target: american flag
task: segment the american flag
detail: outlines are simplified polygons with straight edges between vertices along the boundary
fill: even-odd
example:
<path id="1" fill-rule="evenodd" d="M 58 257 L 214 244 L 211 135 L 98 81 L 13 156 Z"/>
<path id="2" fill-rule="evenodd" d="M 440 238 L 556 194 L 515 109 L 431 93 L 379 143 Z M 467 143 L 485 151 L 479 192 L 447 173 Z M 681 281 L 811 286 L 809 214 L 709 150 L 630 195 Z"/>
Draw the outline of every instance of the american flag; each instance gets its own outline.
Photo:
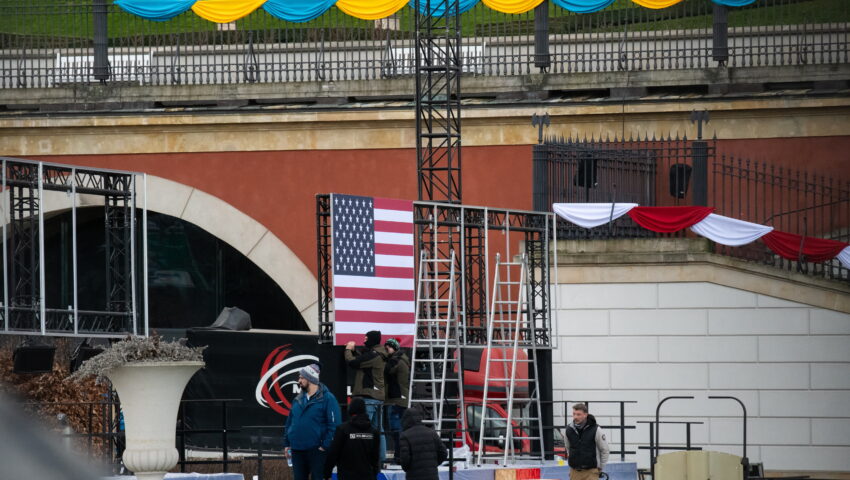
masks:
<path id="1" fill-rule="evenodd" d="M 411 201 L 332 194 L 333 274 L 335 320 L 334 329 L 336 346 L 354 340 L 358 345 L 363 343 L 366 332 L 380 329 L 384 341 L 390 337 L 398 339 L 402 346 L 412 346 L 415 324 L 413 206 Z"/>

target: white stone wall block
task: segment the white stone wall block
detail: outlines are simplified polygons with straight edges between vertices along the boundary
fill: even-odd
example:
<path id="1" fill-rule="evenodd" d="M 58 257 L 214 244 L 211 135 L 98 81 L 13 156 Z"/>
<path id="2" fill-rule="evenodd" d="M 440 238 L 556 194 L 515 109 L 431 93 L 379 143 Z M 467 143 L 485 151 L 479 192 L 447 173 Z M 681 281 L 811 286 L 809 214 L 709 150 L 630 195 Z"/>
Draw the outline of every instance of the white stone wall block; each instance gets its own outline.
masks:
<path id="1" fill-rule="evenodd" d="M 759 361 L 766 362 L 850 362 L 850 336 L 832 335 L 834 336 L 765 336 L 759 337 Z"/>
<path id="2" fill-rule="evenodd" d="M 748 443 L 766 445 L 797 445 L 810 443 L 810 420 L 806 418 L 748 418 L 747 432 Z M 711 434 L 710 443 L 715 444 L 731 444 L 743 442 L 743 423 L 741 418 L 711 418 L 710 423 Z"/>
<path id="3" fill-rule="evenodd" d="M 715 363 L 709 365 L 709 376 L 710 388 L 715 389 L 719 388 L 726 389 L 808 389 L 810 385 L 809 370 L 809 363 L 769 363 L 765 364 L 745 363 Z"/>
<path id="4" fill-rule="evenodd" d="M 846 418 L 841 419 L 837 418 L 832 418 L 828 419 L 812 419 L 812 445 L 850 446 L 850 419 Z"/>
<path id="5" fill-rule="evenodd" d="M 760 308 L 804 308 L 808 307 L 807 305 L 792 301 L 759 294 L 757 296 L 757 306 Z"/>
<path id="6" fill-rule="evenodd" d="M 576 309 L 645 308 L 656 308 L 658 304 L 658 288 L 655 284 L 635 283 L 625 283 L 621 284 L 567 284 L 561 285 L 560 296 L 560 305 Z"/>
<path id="7" fill-rule="evenodd" d="M 609 310 L 571 310 L 559 310 L 556 312 L 558 325 L 558 334 L 562 336 L 603 336 L 609 334 Z"/>
<path id="8" fill-rule="evenodd" d="M 809 391 L 760 391 L 760 415 L 775 417 L 797 417 L 804 416 L 813 418 L 850 417 L 850 391 L 822 391 L 813 390 Z"/>
<path id="9" fill-rule="evenodd" d="M 766 468 L 772 470 L 808 470 L 831 471 L 850 471 L 850 447 L 830 447 L 798 445 L 800 446 L 762 446 L 762 460 Z"/>
<path id="10" fill-rule="evenodd" d="M 649 309 L 645 310 L 611 310 L 611 335 L 705 335 L 707 331 L 707 310 L 695 309 Z"/>
<path id="11" fill-rule="evenodd" d="M 658 360 L 657 341 L 655 337 L 610 337 L 560 337 L 561 358 L 563 362 L 654 362 Z"/>
<path id="12" fill-rule="evenodd" d="M 757 338 L 744 336 L 734 337 L 659 337 L 659 361 L 664 362 L 749 362 L 757 360 Z"/>
<path id="13" fill-rule="evenodd" d="M 811 365 L 811 388 L 816 389 L 839 389 L 850 390 L 850 367 L 847 363 L 837 364 L 821 364 L 815 363 Z"/>
<path id="14" fill-rule="evenodd" d="M 680 283 L 663 283 L 658 285 L 659 308 L 745 308 L 757 306 L 756 294 L 733 288 L 705 282 L 684 282 Z"/>
<path id="15" fill-rule="evenodd" d="M 810 309 L 811 334 L 850 334 L 850 314 L 823 309 Z"/>
<path id="16" fill-rule="evenodd" d="M 654 388 L 677 389 L 697 389 L 708 388 L 708 369 L 706 364 L 682 364 L 670 363 L 648 364 L 612 364 L 611 381 L 613 389 L 637 389 Z"/>
<path id="17" fill-rule="evenodd" d="M 570 390 L 605 389 L 610 388 L 609 364 L 605 363 L 592 364 L 584 363 L 569 364 L 561 363 L 553 365 L 553 389 L 564 390 Z"/>
<path id="18" fill-rule="evenodd" d="M 809 310 L 804 308 L 772 308 L 768 309 L 712 309 L 708 311 L 709 319 L 709 335 L 758 335 L 765 334 L 788 335 L 804 335 L 809 333 L 809 322 L 808 318 Z"/>

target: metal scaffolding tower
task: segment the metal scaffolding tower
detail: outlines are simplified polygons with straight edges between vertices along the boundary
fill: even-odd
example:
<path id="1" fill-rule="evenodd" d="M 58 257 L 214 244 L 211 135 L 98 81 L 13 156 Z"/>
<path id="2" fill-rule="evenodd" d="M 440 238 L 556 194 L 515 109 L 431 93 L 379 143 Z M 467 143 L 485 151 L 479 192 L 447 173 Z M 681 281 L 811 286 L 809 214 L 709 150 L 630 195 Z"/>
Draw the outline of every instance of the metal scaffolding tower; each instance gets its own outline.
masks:
<path id="1" fill-rule="evenodd" d="M 461 118 L 460 95 L 461 67 L 461 34 L 459 4 L 458 0 L 416 0 L 415 5 L 415 33 L 416 41 L 415 88 L 418 176 L 418 200 L 452 203 L 461 203 L 462 196 L 461 177 Z"/>

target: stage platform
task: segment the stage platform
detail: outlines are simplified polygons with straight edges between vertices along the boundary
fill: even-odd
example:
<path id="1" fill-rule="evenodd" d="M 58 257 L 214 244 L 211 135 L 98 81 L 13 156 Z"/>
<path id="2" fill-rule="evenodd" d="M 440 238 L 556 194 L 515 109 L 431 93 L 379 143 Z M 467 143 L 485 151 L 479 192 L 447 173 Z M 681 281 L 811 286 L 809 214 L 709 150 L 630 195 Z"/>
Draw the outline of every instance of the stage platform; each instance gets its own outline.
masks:
<path id="1" fill-rule="evenodd" d="M 466 469 L 458 468 L 454 474 L 454 479 L 459 480 L 521 480 L 528 479 L 569 480 L 569 466 L 560 466 L 553 462 L 549 463 L 532 465 L 519 465 L 507 467 L 502 467 L 494 465 L 489 465 L 478 467 L 471 467 Z M 609 480 L 638 480 L 637 463 L 611 463 L 606 466 L 605 472 L 609 474 Z M 381 473 L 378 480 L 405 480 L 405 473 L 400 470 L 389 470 Z M 449 480 L 448 468 L 440 468 L 440 480 Z"/>

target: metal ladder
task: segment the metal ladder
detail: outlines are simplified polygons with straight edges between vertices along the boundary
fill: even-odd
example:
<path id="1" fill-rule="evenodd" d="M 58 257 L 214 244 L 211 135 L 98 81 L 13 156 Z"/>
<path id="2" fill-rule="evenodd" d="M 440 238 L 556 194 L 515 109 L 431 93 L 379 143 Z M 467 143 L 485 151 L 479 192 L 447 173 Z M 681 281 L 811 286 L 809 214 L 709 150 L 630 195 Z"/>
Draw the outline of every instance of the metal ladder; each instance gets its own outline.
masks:
<path id="1" fill-rule="evenodd" d="M 530 314 L 527 258 L 524 253 L 519 262 L 502 262 L 497 253 L 493 291 L 487 329 L 487 343 L 484 386 L 478 444 L 477 461 L 479 465 L 487 459 L 500 461 L 504 465 L 517 460 L 543 460 L 543 434 L 536 359 L 536 345 L 533 325 Z M 506 411 L 510 419 L 506 423 L 503 418 L 488 415 L 488 402 L 492 401 L 491 382 L 502 382 L 506 387 Z M 525 364 L 529 369 L 527 397 L 517 398 L 517 367 Z M 490 454 L 486 453 L 485 444 L 489 441 L 503 442 L 503 453 Z M 486 435 L 494 430 L 486 427 L 492 422 L 493 426 L 504 422 L 504 432 L 498 436 Z M 530 452 L 517 451 L 514 441 L 531 442 Z M 514 416 L 513 409 L 517 406 L 523 407 L 521 416 Z M 519 359 L 521 349 L 525 349 L 530 355 Z M 514 433 L 514 420 L 520 429 L 520 435 Z M 534 442 L 538 443 L 539 452 L 533 452 Z M 495 359 L 493 354 L 497 349 L 502 354 Z"/>
<path id="2" fill-rule="evenodd" d="M 451 252 L 450 258 L 431 258 L 423 250 L 420 255 L 416 308 L 416 333 L 414 337 L 409 394 L 411 407 L 418 406 L 424 414 L 423 424 L 430 424 L 445 441 L 451 441 L 454 432 L 459 431 L 464 424 L 463 393 L 460 342 L 461 335 L 456 298 L 455 267 L 455 252 Z"/>

